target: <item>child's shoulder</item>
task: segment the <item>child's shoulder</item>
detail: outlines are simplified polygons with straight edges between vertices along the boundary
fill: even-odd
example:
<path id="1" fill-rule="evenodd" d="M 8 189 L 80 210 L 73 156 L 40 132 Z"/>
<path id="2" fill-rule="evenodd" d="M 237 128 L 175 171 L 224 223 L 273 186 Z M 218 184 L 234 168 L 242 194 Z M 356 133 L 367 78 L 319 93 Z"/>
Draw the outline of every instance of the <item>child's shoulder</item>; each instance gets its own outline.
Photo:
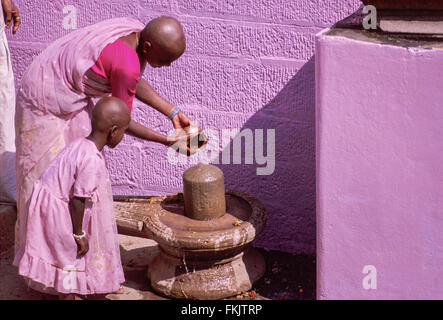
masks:
<path id="1" fill-rule="evenodd" d="M 102 155 L 98 150 L 94 142 L 88 139 L 84 138 L 80 138 L 75 140 L 71 144 L 66 147 L 69 148 L 68 155 L 71 159 L 75 159 L 79 161 L 92 161 L 104 159 Z"/>
<path id="2" fill-rule="evenodd" d="M 84 153 L 93 157 L 96 157 L 100 159 L 103 157 L 101 153 L 97 148 L 96 144 L 92 141 L 86 138 L 81 138 L 76 141 L 78 144 L 78 148 L 84 152 Z"/>

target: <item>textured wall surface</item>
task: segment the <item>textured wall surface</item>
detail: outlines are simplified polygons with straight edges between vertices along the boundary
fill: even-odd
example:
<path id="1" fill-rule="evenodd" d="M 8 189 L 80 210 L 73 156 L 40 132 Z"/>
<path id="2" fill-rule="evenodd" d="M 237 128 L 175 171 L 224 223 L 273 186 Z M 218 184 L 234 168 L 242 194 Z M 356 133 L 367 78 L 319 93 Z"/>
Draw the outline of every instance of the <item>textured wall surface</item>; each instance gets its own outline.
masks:
<path id="1" fill-rule="evenodd" d="M 180 107 L 203 127 L 219 131 L 224 128 L 239 129 L 275 129 L 275 170 L 272 175 L 260 176 L 256 174 L 257 163 L 222 164 L 227 187 L 249 192 L 263 201 L 268 211 L 268 222 L 265 231 L 255 244 L 272 249 L 310 253 L 315 252 L 315 136 L 314 113 L 315 97 L 314 70 L 314 37 L 316 33 L 356 10 L 361 3 L 357 0 L 243 0 L 151 0 L 61 0 L 47 1 L 33 0 L 14 0 L 22 14 L 22 27 L 14 37 L 8 32 L 17 84 L 26 68 L 35 56 L 52 41 L 78 28 L 112 17 L 129 16 L 147 22 L 152 18 L 163 14 L 175 16 L 182 22 L 187 36 L 187 52 L 170 67 L 155 70 L 148 67 L 143 76 L 165 97 Z M 198 160 L 192 159 L 186 164 L 174 165 L 167 161 L 166 147 L 126 137 L 116 149 L 106 151 L 115 194 L 162 194 L 182 189 L 182 172 Z M 136 103 L 133 114 L 136 120 L 165 133 L 172 128 L 170 121 L 143 104 Z M 220 152 L 230 147 L 230 141 L 222 142 L 220 137 Z"/>
<path id="2" fill-rule="evenodd" d="M 442 299 L 443 231 L 442 209 L 443 205 L 443 143 L 441 138 L 443 134 L 442 81 L 443 49 L 405 48 L 320 34 L 316 53 L 317 121 L 317 228 L 317 296 L 321 299 Z"/>

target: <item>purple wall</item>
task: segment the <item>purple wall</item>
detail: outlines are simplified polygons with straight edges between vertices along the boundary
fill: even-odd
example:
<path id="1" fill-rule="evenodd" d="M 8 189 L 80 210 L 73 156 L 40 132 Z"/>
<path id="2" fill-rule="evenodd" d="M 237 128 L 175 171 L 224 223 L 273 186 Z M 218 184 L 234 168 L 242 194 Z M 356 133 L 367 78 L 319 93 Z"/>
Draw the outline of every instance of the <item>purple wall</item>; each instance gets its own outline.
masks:
<path id="1" fill-rule="evenodd" d="M 443 49 L 407 48 L 353 40 L 342 37 L 320 34 L 316 49 L 317 127 L 317 246 L 317 294 L 319 299 L 443 299 L 443 214 L 443 141 L 443 96 L 442 83 Z"/>
<path id="2" fill-rule="evenodd" d="M 227 128 L 276 129 L 275 171 L 270 176 L 256 176 L 256 164 L 222 165 L 227 187 L 249 192 L 263 201 L 268 211 L 268 222 L 264 233 L 257 242 L 259 246 L 287 251 L 311 253 L 315 252 L 315 196 L 314 53 L 315 34 L 356 10 L 361 3 L 357 0 L 292 0 L 201 1 L 197 0 L 72 0 L 46 1 L 14 0 L 22 14 L 22 27 L 14 38 L 8 33 L 17 83 L 34 56 L 54 40 L 72 31 L 69 27 L 80 27 L 112 17 L 128 16 L 137 18 L 144 22 L 162 14 L 173 15 L 181 21 L 186 31 L 188 44 L 186 54 L 170 67 L 158 70 L 147 68 L 144 77 L 163 95 L 173 103 L 181 107 L 204 128 L 218 129 Z M 168 162 L 164 147 L 126 137 L 116 150 L 106 151 L 115 194 L 162 194 L 182 189 L 181 175 L 191 164 L 176 166 Z M 143 105 L 136 103 L 133 115 L 136 120 L 165 133 L 171 128 L 169 121 Z M 74 12 L 65 5 L 74 5 L 77 19 L 72 20 Z M 220 150 L 229 147 L 229 143 L 220 143 Z"/>

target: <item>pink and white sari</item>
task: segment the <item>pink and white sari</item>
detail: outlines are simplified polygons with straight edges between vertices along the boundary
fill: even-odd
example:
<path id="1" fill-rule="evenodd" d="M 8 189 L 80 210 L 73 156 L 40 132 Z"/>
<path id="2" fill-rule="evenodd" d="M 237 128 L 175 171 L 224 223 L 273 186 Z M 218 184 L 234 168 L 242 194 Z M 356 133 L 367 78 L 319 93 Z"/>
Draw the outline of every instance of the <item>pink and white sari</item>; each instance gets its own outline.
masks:
<path id="1" fill-rule="evenodd" d="M 19 261 L 23 254 L 29 203 L 34 183 L 40 176 L 47 166 L 64 147 L 75 139 L 89 135 L 91 129 L 90 117 L 93 106 L 92 98 L 106 95 L 111 92 L 109 84 L 96 82 L 87 76 L 87 72 L 95 63 L 104 47 L 121 37 L 143 29 L 144 25 L 137 20 L 126 18 L 117 18 L 100 22 L 75 31 L 57 40 L 42 52 L 32 63 L 24 75 L 17 96 L 15 121 L 16 137 L 17 219 L 15 234 L 15 261 Z"/>

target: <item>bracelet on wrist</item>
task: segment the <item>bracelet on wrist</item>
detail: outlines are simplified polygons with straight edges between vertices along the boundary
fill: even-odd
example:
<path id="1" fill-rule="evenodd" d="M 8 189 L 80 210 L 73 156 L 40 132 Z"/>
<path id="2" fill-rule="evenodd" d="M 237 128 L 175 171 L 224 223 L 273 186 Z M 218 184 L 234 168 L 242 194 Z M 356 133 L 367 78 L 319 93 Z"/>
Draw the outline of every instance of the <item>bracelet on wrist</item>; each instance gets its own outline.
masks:
<path id="1" fill-rule="evenodd" d="M 168 118 L 171 120 L 172 120 L 172 118 L 180 112 L 180 109 L 177 107 L 176 107 L 169 116 Z"/>
<path id="2" fill-rule="evenodd" d="M 77 240 L 81 240 L 81 239 L 86 237 L 86 234 L 84 230 L 82 230 L 82 234 L 78 235 L 77 234 L 73 234 L 74 239 Z"/>

